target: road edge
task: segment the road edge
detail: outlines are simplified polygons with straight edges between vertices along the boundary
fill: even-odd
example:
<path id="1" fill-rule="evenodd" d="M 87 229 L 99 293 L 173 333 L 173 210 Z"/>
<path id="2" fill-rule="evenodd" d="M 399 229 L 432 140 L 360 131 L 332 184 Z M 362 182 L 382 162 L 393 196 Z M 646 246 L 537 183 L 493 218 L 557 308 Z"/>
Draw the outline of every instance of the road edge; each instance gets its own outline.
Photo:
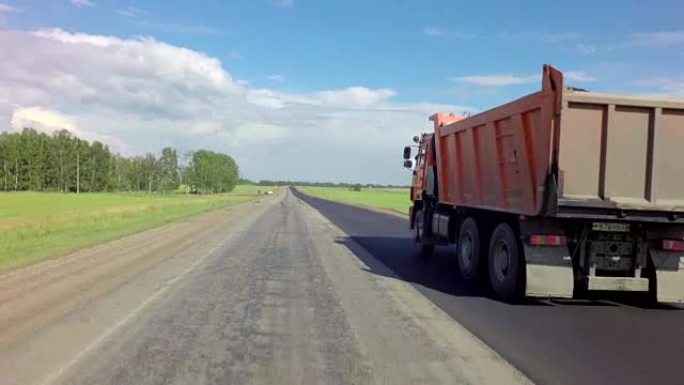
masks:
<path id="1" fill-rule="evenodd" d="M 355 248 L 349 252 L 357 260 L 359 264 L 366 265 L 371 261 L 373 270 L 378 271 L 390 279 L 402 285 L 409 295 L 420 298 L 425 305 L 429 307 L 431 312 L 439 316 L 442 322 L 448 323 L 451 327 L 455 328 L 460 338 L 465 339 L 465 344 L 469 344 L 475 349 L 479 349 L 482 354 L 475 355 L 489 358 L 511 373 L 512 377 L 503 383 L 533 384 L 533 380 L 521 370 L 501 355 L 467 328 L 449 315 L 410 283 L 405 281 L 401 277 L 364 247 L 352 239 L 349 235 L 336 225 L 318 210 L 297 196 L 298 192 L 311 198 L 311 195 L 302 193 L 293 188 L 292 194 L 296 198 L 298 203 L 310 210 L 314 216 L 332 230 L 336 236 L 347 236 L 347 242 Z M 362 254 L 361 258 L 357 253 Z"/>

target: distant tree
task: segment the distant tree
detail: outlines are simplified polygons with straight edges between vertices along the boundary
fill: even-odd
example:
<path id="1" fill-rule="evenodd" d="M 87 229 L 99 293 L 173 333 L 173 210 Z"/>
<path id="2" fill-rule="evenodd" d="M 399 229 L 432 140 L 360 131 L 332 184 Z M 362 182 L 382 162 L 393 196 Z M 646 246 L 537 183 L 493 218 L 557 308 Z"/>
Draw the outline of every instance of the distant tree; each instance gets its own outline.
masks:
<path id="1" fill-rule="evenodd" d="M 159 158 L 150 153 L 143 156 L 125 157 L 118 154 L 112 154 L 108 146 L 99 141 L 89 142 L 75 136 L 67 130 L 57 131 L 50 135 L 26 127 L 20 132 L 0 133 L 0 191 L 22 191 L 26 190 L 72 192 L 127 191 L 168 192 L 178 189 L 181 184 L 191 185 L 195 192 L 206 193 L 231 191 L 238 182 L 239 168 L 230 155 L 203 150 L 187 154 L 181 165 L 177 150 L 168 147 L 163 149 Z"/>
<path id="2" fill-rule="evenodd" d="M 215 153 L 207 150 L 199 150 L 194 153 L 187 167 L 187 180 L 193 192 L 202 194 L 211 193 L 219 193 L 231 191 L 236 185 L 238 181 L 239 170 L 237 165 L 229 155 L 219 153 Z"/>
<path id="3" fill-rule="evenodd" d="M 147 192 L 151 193 L 158 190 L 160 177 L 161 173 L 159 164 L 153 153 L 148 153 L 142 160 L 142 164 L 143 180 L 146 187 Z"/>
<path id="4" fill-rule="evenodd" d="M 159 162 L 159 191 L 166 192 L 177 190 L 180 185 L 180 173 L 178 161 L 178 155 L 176 150 L 169 147 L 163 149 Z"/>

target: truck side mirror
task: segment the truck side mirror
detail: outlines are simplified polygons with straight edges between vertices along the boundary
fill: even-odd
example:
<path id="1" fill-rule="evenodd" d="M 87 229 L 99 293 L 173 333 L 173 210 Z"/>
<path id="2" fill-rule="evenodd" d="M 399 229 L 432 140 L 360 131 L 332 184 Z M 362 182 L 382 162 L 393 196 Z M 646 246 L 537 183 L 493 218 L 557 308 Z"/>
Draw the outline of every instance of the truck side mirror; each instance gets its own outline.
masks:
<path id="1" fill-rule="evenodd" d="M 403 158 L 406 159 L 410 159 L 411 155 L 411 147 L 409 146 L 405 146 L 403 152 Z"/>
<path id="2" fill-rule="evenodd" d="M 413 161 L 408 159 L 404 161 L 404 167 L 409 169 L 413 167 Z"/>

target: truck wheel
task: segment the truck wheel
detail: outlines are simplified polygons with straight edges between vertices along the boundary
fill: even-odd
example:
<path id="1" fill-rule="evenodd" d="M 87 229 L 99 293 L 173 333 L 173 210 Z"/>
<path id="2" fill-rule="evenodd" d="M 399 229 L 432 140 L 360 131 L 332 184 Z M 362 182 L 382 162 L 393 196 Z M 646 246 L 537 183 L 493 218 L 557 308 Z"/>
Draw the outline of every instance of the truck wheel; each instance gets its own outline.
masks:
<path id="1" fill-rule="evenodd" d="M 416 247 L 418 254 L 423 257 L 429 256 L 434 250 L 434 245 L 426 243 L 424 231 L 425 225 L 422 211 L 418 210 L 414 217 L 414 243 Z"/>
<path id="2" fill-rule="evenodd" d="M 479 231 L 476 222 L 469 217 L 461 223 L 457 245 L 457 259 L 460 272 L 463 279 L 469 283 L 474 281 L 479 277 L 482 265 L 480 262 L 481 251 Z"/>
<path id="3" fill-rule="evenodd" d="M 512 228 L 507 223 L 502 223 L 497 226 L 492 235 L 489 248 L 488 266 L 490 282 L 494 293 L 500 298 L 509 301 L 515 300 L 520 298 L 522 294 L 523 282 L 523 272 L 525 268 L 520 249 L 519 242 Z"/>

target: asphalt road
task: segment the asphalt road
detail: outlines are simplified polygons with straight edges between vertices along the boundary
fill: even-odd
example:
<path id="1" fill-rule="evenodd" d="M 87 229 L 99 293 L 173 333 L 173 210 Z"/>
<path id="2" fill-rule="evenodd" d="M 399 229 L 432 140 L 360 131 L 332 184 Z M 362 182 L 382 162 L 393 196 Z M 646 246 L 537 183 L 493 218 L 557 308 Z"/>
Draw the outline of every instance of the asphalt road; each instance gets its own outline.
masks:
<path id="1" fill-rule="evenodd" d="M 528 384 L 530 380 L 381 263 L 357 245 L 350 251 L 347 236 L 316 211 L 286 191 L 258 203 L 241 205 L 159 228 L 0 276 L 0 384 L 448 384 Z"/>
<path id="2" fill-rule="evenodd" d="M 684 308 L 664 306 L 653 308 L 646 307 L 638 300 L 627 298 L 612 298 L 608 300 L 530 301 L 515 305 L 500 302 L 490 298 L 486 289 L 469 289 L 459 281 L 456 262 L 450 249 L 440 248 L 427 260 L 421 260 L 414 255 L 406 219 L 311 197 L 295 192 L 297 196 L 315 208 L 347 234 L 347 238 L 340 241 L 359 255 L 364 255 L 359 245 L 416 288 L 426 297 L 495 350 L 535 382 L 541 384 L 684 384 Z"/>

